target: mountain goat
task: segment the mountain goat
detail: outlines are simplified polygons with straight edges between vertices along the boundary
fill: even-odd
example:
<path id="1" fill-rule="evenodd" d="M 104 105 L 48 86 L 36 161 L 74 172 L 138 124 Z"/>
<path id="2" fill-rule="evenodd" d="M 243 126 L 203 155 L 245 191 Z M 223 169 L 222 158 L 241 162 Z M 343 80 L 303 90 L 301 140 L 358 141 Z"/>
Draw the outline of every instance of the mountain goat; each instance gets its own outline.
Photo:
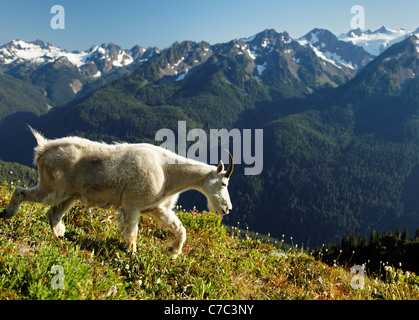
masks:
<path id="1" fill-rule="evenodd" d="M 120 209 L 117 219 L 119 228 L 125 238 L 127 250 L 135 253 L 138 227 L 138 218 L 140 213 L 146 214 L 152 217 L 175 234 L 176 238 L 169 250 L 169 255 L 174 259 L 180 254 L 186 238 L 186 231 L 173 209 L 180 193 L 186 190 L 195 189 L 201 192 L 207 197 L 209 210 L 223 215 L 227 214 L 232 208 L 227 186 L 234 167 L 233 158 L 229 152 L 230 164 L 225 172 L 222 160 L 217 167 L 182 157 L 166 149 L 149 144 L 105 144 L 77 137 L 70 137 L 48 140 L 36 131 L 30 128 L 38 144 L 35 148 L 34 162 L 38 167 L 39 181 L 37 186 L 27 189 L 16 186 L 8 206 L 0 213 L 0 217 L 9 218 L 17 213 L 22 201 L 36 202 L 51 206 L 47 213 L 54 237 L 64 236 L 65 228 L 62 218 L 78 199 L 90 207 L 108 208 L 112 206 Z"/>

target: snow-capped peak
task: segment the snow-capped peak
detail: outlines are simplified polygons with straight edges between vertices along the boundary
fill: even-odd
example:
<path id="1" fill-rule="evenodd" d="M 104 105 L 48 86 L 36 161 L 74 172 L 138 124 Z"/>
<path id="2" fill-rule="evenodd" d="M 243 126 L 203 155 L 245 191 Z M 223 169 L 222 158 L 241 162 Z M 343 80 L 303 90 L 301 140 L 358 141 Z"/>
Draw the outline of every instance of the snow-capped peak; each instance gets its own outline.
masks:
<path id="1" fill-rule="evenodd" d="M 65 54 L 65 50 L 55 47 L 51 45 L 38 40 L 33 42 L 27 42 L 20 40 L 14 40 L 9 43 L 1 47 L 0 48 L 0 61 L 7 64 L 21 60 L 30 60 L 35 63 L 40 63 L 50 61 L 52 61 Z"/>
<path id="2" fill-rule="evenodd" d="M 359 46 L 363 47 L 366 51 L 375 56 L 379 55 L 389 47 L 394 44 L 403 40 L 410 36 L 412 34 L 419 34 L 419 28 L 414 31 L 408 31 L 404 29 L 394 29 L 386 28 L 384 26 L 374 31 L 369 30 L 363 31 L 359 29 L 349 31 L 348 33 L 340 35 L 338 38 L 343 41 L 352 43 Z"/>

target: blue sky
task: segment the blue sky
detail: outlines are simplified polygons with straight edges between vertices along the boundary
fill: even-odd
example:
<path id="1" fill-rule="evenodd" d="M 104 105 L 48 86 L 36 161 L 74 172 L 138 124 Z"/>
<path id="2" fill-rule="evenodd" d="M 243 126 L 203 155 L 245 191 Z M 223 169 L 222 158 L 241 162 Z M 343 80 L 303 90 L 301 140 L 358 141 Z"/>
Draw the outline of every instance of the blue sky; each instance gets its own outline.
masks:
<path id="1" fill-rule="evenodd" d="M 80 0 L 0 0 L 0 45 L 15 39 L 30 41 L 39 39 L 69 50 L 85 50 L 94 45 L 112 42 L 128 49 L 138 44 L 144 47 L 156 46 L 162 49 L 177 41 L 189 40 L 198 41 L 204 40 L 213 44 L 250 36 L 268 28 L 272 28 L 279 32 L 286 31 L 294 38 L 300 37 L 315 27 L 328 29 L 337 35 L 350 30 L 350 22 L 353 16 L 349 11 L 353 5 L 362 5 L 365 10 L 365 28 L 375 30 L 384 25 L 390 28 L 402 28 L 413 30 L 419 27 L 419 1 L 415 0 L 279 0 L 160 0 L 116 0 L 112 1 Z M 65 10 L 65 30 L 53 30 L 49 24 L 53 16 L 50 12 L 52 5 L 62 5 Z"/>

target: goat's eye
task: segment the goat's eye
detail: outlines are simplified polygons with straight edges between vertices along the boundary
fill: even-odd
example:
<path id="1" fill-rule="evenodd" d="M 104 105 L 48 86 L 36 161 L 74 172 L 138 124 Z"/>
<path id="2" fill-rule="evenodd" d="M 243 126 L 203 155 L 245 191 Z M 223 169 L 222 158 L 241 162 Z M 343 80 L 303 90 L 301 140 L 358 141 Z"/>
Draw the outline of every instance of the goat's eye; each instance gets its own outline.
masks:
<path id="1" fill-rule="evenodd" d="M 221 184 L 223 185 L 221 186 L 226 187 L 226 184 L 224 183 Z"/>

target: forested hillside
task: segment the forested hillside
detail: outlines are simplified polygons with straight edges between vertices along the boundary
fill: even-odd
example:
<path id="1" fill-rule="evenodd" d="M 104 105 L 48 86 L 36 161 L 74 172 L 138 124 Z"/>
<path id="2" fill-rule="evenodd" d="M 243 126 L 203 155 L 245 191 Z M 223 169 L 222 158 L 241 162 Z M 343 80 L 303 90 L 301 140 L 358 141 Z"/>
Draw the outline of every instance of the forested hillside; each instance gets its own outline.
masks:
<path id="1" fill-rule="evenodd" d="M 252 226 L 258 226 L 262 232 L 273 232 L 272 226 L 281 226 L 282 233 L 286 233 L 306 244 L 318 245 L 329 241 L 338 242 L 342 234 L 351 232 L 357 229 L 360 234 L 367 234 L 373 230 L 389 230 L 397 227 L 401 229 L 407 228 L 413 234 L 419 225 L 419 198 L 417 190 L 419 183 L 419 122 L 418 79 L 411 75 L 418 71 L 416 44 L 416 36 L 394 46 L 362 70 L 359 75 L 328 95 L 314 110 L 289 116 L 264 126 L 265 142 L 264 169 L 260 177 L 251 177 L 247 188 L 254 191 L 251 199 L 246 202 L 245 212 L 259 212 L 240 220 Z M 265 203 L 262 210 L 259 203 Z"/>
<path id="2" fill-rule="evenodd" d="M 36 169 L 25 166 L 18 163 L 0 161 L 0 183 L 6 183 L 11 186 L 25 186 L 27 187 L 36 185 L 38 181 L 38 174 Z"/>
<path id="3" fill-rule="evenodd" d="M 17 79 L 8 75 L 0 74 L 0 121 L 7 117 L 18 118 L 23 121 L 38 116 L 47 112 L 48 108 L 48 102 L 42 89 L 33 86 L 23 81 Z M 7 120 L 12 122 L 13 120 Z"/>

